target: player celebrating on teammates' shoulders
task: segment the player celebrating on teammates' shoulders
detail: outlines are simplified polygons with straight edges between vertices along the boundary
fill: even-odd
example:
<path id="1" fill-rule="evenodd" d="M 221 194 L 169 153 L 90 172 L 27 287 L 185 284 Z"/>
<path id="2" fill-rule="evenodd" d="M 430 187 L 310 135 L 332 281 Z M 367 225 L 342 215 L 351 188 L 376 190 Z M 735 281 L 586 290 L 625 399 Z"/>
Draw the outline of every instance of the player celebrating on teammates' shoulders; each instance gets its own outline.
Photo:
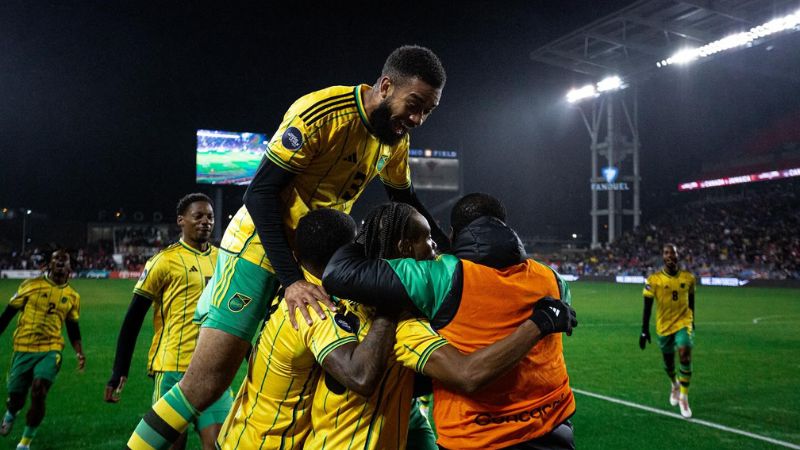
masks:
<path id="1" fill-rule="evenodd" d="M 161 435 L 167 447 L 173 436 L 181 434 L 198 413 L 204 410 L 229 386 L 256 333 L 268 314 L 268 306 L 281 284 L 285 289 L 285 299 L 292 311 L 299 305 L 311 304 L 320 317 L 326 317 L 319 300 L 333 306 L 325 289 L 305 280 L 292 251 L 297 221 L 309 211 L 325 207 L 348 212 L 372 179 L 379 176 L 391 199 L 412 205 L 434 224 L 414 193 L 409 172 L 409 131 L 423 123 L 439 103 L 446 76 L 438 57 L 429 49 L 417 46 L 403 46 L 391 52 L 375 85 L 335 86 L 303 96 L 290 107 L 269 145 L 265 156 L 245 194 L 244 203 L 225 232 L 215 273 L 199 303 L 195 319 L 202 323 L 196 351 L 185 375 L 148 415 L 157 415 L 166 409 L 167 398 L 182 398 L 191 408 L 179 411 L 167 427 L 156 429 L 143 420 L 137 427 L 139 434 Z M 434 225 L 434 237 L 444 247 L 448 238 Z M 298 308 L 309 325 L 311 321 L 307 307 Z M 143 448 L 132 439 L 128 444 L 134 449 Z M 296 328 L 296 316 L 290 312 L 289 319 Z"/>
<path id="2" fill-rule="evenodd" d="M 84 370 L 86 358 L 83 353 L 78 321 L 80 312 L 80 295 L 68 284 L 70 272 L 70 255 L 61 249 L 53 252 L 47 272 L 42 276 L 22 282 L 0 318 L 0 334 L 4 331 L 16 313 L 22 310 L 13 338 L 13 353 L 11 367 L 8 374 L 8 393 L 7 408 L 0 427 L 0 436 L 9 435 L 16 416 L 24 405 L 26 393 L 30 388 L 31 404 L 26 416 L 26 424 L 17 450 L 28 450 L 45 414 L 45 403 L 48 392 L 60 368 L 63 347 L 62 326 L 66 323 L 67 333 L 78 360 L 78 370 Z"/>
<path id="3" fill-rule="evenodd" d="M 154 378 L 153 404 L 160 399 L 185 373 L 196 345 L 199 327 L 192 319 L 199 298 L 207 281 L 212 275 L 217 256 L 217 248 L 209 243 L 214 224 L 214 214 L 211 199 L 203 193 L 191 193 L 180 199 L 177 206 L 177 223 L 181 230 L 181 239 L 158 253 L 147 262 L 145 269 L 134 289 L 133 297 L 121 328 L 111 377 L 105 389 L 105 401 L 113 403 L 117 402 L 127 379 L 136 341 L 146 314 L 152 303 L 154 307 L 153 321 L 154 335 L 148 356 L 147 373 Z M 229 389 L 210 407 L 194 421 L 204 449 L 213 449 L 215 440 L 232 403 L 232 394 Z M 180 449 L 185 448 L 186 438 L 185 432 L 171 448 Z M 149 436 L 141 436 L 146 442 Z"/>
<path id="4" fill-rule="evenodd" d="M 665 365 L 665 369 L 671 381 L 670 405 L 679 405 L 681 415 L 689 419 L 692 415 L 688 400 L 688 390 L 692 373 L 691 352 L 693 345 L 694 323 L 695 278 L 690 272 L 679 269 L 677 247 L 672 243 L 663 244 L 662 253 L 664 268 L 660 271 L 649 276 L 643 292 L 644 304 L 642 330 L 639 340 L 640 349 L 644 349 L 647 342 L 651 342 L 649 323 L 653 301 L 656 300 L 656 330 Z M 680 371 L 676 380 L 675 361 L 674 355 L 676 347 L 679 355 Z"/>

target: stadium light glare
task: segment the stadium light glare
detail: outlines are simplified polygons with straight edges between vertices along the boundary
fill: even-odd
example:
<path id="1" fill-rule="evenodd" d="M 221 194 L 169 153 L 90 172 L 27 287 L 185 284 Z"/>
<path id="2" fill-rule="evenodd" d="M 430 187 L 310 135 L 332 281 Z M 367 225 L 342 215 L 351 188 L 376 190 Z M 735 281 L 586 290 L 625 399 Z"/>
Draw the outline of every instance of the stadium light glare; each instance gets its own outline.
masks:
<path id="1" fill-rule="evenodd" d="M 28 209 L 26 211 L 26 215 L 30 215 L 32 212 L 32 210 Z"/>
<path id="2" fill-rule="evenodd" d="M 587 85 L 580 88 L 570 90 L 567 94 L 567 101 L 570 103 L 574 103 L 587 98 L 596 97 L 597 93 L 593 85 Z"/>
<path id="3" fill-rule="evenodd" d="M 579 88 L 574 88 L 567 93 L 566 98 L 569 103 L 575 103 L 588 98 L 593 98 L 598 96 L 603 93 L 623 89 L 627 86 L 619 76 L 614 75 L 607 77 L 595 84 L 589 84 Z"/>
<path id="4" fill-rule="evenodd" d="M 617 76 L 611 76 L 604 79 L 597 83 L 597 92 L 604 92 L 621 89 L 623 85 L 621 78 Z"/>
<path id="5" fill-rule="evenodd" d="M 749 31 L 733 34 L 700 47 L 681 49 L 668 58 L 657 62 L 656 66 L 660 68 L 675 64 L 684 64 L 728 50 L 752 45 L 753 41 L 763 38 L 770 35 L 788 30 L 800 28 L 800 9 L 792 14 L 779 18 L 774 19 L 761 25 L 751 28 Z"/>

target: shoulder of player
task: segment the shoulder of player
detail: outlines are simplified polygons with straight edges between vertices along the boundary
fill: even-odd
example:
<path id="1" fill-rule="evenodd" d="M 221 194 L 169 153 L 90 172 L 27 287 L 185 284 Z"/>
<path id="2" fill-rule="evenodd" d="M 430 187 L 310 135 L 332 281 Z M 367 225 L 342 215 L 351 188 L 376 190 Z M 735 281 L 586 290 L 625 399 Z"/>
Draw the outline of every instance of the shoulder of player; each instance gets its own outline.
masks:
<path id="1" fill-rule="evenodd" d="M 297 100 L 290 108 L 287 114 L 291 116 L 296 116 L 300 118 L 307 127 L 316 124 L 323 117 L 333 112 L 342 111 L 349 108 L 356 109 L 357 105 L 355 93 L 355 86 L 334 86 L 307 94 Z"/>
<path id="2" fill-rule="evenodd" d="M 26 279 L 21 282 L 19 286 L 19 289 L 27 288 L 32 287 L 39 283 L 46 282 L 44 274 L 43 274 L 39 276 L 38 277 Z"/>

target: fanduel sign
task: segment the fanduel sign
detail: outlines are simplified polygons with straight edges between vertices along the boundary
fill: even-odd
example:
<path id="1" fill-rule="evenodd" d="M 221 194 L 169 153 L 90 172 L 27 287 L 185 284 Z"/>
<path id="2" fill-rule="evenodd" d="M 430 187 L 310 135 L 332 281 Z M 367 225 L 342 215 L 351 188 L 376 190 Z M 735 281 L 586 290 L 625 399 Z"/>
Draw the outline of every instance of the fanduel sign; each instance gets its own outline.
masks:
<path id="1" fill-rule="evenodd" d="M 606 182 L 604 183 L 591 183 L 591 189 L 595 191 L 618 191 L 631 190 L 626 182 L 615 182 L 616 179 L 619 173 L 619 169 L 612 166 L 602 168 L 601 172 Z"/>

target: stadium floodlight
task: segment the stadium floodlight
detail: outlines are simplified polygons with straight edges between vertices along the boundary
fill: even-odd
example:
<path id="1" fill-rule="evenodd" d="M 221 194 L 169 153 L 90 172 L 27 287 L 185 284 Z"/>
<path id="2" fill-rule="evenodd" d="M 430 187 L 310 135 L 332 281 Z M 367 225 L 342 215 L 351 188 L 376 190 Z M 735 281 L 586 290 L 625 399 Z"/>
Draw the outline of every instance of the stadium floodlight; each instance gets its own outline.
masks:
<path id="1" fill-rule="evenodd" d="M 32 212 L 32 210 L 28 209 L 26 211 L 27 216 L 28 214 L 29 216 Z"/>
<path id="2" fill-rule="evenodd" d="M 570 103 L 575 103 L 581 100 L 597 96 L 597 93 L 594 85 L 587 85 L 580 88 L 576 88 L 571 90 L 567 93 L 567 101 Z"/>
<path id="3" fill-rule="evenodd" d="M 748 31 L 734 34 L 712 42 L 701 47 L 681 49 L 670 57 L 656 63 L 656 66 L 660 68 L 675 64 L 684 64 L 728 50 L 751 45 L 755 40 L 763 38 L 770 35 L 789 30 L 800 28 L 800 9 L 792 14 L 780 18 L 774 19 L 761 25 L 752 28 Z"/>
<path id="4" fill-rule="evenodd" d="M 597 83 L 597 92 L 604 92 L 616 90 L 622 88 L 623 84 L 621 78 L 617 76 L 611 76 L 604 79 Z"/>
<path id="5" fill-rule="evenodd" d="M 575 103 L 588 98 L 598 97 L 600 94 L 617 90 L 623 89 L 627 86 L 619 76 L 614 75 L 605 78 L 594 85 L 592 84 L 586 85 L 580 88 L 576 88 L 571 90 L 567 93 L 566 98 L 569 103 Z"/>

